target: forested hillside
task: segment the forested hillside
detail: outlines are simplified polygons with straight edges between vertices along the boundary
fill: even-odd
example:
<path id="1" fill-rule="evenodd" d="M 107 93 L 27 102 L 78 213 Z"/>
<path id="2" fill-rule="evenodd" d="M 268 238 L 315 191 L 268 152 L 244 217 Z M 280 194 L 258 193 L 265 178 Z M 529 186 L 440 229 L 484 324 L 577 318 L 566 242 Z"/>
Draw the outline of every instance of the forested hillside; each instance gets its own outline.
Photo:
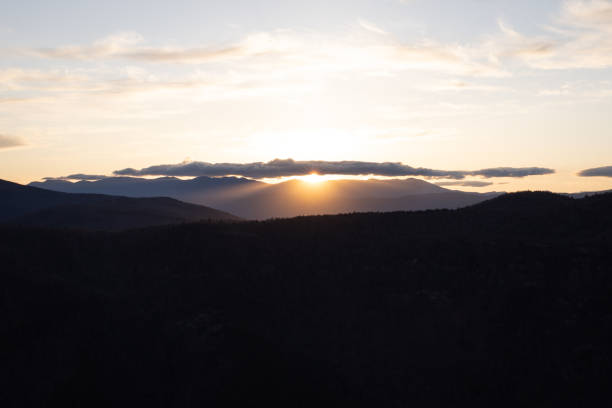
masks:
<path id="1" fill-rule="evenodd" d="M 547 193 L 509 194 L 466 209 L 419 212 L 308 217 L 262 222 L 199 224 L 151 228 L 118 233 L 93 233 L 6 227 L 0 229 L 1 381 L 11 380 L 12 387 L 2 387 L 0 402 L 3 407 L 34 406 L 306 406 L 470 406 L 474 407 L 559 406 L 604 406 L 607 400 L 612 361 L 612 193 L 577 200 Z"/>

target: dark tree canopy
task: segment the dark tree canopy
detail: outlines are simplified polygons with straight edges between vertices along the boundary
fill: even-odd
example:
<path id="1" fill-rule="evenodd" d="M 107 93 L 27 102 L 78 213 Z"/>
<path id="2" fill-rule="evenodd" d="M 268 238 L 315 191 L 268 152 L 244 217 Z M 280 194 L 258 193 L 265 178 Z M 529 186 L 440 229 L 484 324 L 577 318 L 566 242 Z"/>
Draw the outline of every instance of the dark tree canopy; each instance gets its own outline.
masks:
<path id="1" fill-rule="evenodd" d="M 0 341 L 1 403 L 3 407 L 42 406 L 145 406 L 156 407 L 227 406 L 477 406 L 607 406 L 612 353 L 612 193 L 577 200 L 546 193 L 523 193 L 504 196 L 463 210 L 308 217 L 262 222 L 188 224 L 111 233 L 8 227 L 0 228 Z"/>

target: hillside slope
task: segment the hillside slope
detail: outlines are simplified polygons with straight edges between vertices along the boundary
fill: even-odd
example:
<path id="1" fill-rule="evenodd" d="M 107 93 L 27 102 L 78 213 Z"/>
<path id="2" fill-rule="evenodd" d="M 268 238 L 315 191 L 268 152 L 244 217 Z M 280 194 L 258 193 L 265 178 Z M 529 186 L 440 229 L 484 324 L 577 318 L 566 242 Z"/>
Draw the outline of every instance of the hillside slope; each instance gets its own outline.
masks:
<path id="1" fill-rule="evenodd" d="M 116 230 L 206 220 L 218 220 L 235 221 L 240 219 L 227 213 L 203 206 L 185 203 L 169 198 L 132 198 L 90 194 L 73 194 L 56 192 L 18 184 L 0 180 L 0 221 L 29 226 L 75 228 L 101 230 Z"/>
<path id="2" fill-rule="evenodd" d="M 0 322 L 0 379 L 11 386 L 0 391 L 2 406 L 147 406 L 151 407 L 314 406 L 391 407 L 424 406 L 516 407 L 609 406 L 612 359 L 612 193 L 576 200 L 545 193 L 511 194 L 465 209 L 305 217 L 261 222 L 192 224 L 151 228 L 112 234 L 0 227 Z"/>

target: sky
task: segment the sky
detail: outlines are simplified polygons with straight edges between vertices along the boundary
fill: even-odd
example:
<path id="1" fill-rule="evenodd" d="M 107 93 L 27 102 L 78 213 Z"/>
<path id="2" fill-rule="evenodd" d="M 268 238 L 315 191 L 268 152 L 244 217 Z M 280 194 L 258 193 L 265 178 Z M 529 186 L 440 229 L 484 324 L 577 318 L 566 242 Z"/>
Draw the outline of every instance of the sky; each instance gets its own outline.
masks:
<path id="1" fill-rule="evenodd" d="M 266 175 L 292 176 L 303 165 L 320 173 L 341 172 L 353 176 L 413 176 L 470 191 L 548 190 L 566 192 L 612 189 L 612 0 L 530 0 L 458 0 L 212 1 L 181 0 L 173 1 L 0 1 L 0 178 L 22 183 L 75 174 L 87 175 L 196 176 L 228 168 L 247 177 Z M 275 170 L 253 172 L 254 167 Z M 368 175 L 355 168 L 370 169 Z"/>

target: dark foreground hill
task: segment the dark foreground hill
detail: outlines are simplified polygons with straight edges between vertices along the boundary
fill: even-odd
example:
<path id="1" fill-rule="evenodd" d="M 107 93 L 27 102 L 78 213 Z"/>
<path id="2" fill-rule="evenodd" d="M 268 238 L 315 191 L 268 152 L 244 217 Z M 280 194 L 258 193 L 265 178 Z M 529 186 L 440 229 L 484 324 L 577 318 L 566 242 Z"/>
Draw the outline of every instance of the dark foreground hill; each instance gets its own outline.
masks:
<path id="1" fill-rule="evenodd" d="M 609 378 L 612 373 L 612 199 L 611 193 L 577 200 L 546 193 L 510 194 L 469 208 L 409 213 L 359 214 L 228 224 L 193 224 L 115 233 L 92 233 L 5 227 L 0 230 L 0 342 L 0 404 L 4 407 L 41 406 L 147 406 L 151 407 L 248 406 L 288 407 L 337 406 L 423 407 L 610 406 Z"/>
<path id="2" fill-rule="evenodd" d="M 94 194 L 73 194 L 51 191 L 0 180 L 0 222 L 31 226 L 69 228 L 115 231 L 142 227 L 208 220 L 238 220 L 239 218 L 227 213 L 210 208 L 181 202 L 175 199 L 159 197 L 149 198 L 137 198 L 119 197 Z"/>

